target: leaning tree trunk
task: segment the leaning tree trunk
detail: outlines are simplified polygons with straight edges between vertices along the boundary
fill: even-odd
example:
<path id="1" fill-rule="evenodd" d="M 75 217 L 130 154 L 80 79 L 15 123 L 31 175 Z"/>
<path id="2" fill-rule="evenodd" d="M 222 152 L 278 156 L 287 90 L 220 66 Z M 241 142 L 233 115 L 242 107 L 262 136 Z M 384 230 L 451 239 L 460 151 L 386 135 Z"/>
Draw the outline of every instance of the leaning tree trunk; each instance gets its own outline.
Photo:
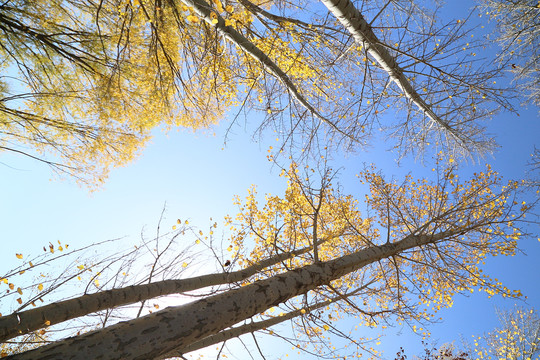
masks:
<path id="1" fill-rule="evenodd" d="M 459 233 L 455 231 L 446 231 L 435 235 L 409 235 L 399 242 L 376 246 L 327 262 L 321 262 L 271 277 L 241 288 L 232 290 L 184 305 L 167 308 L 161 311 L 139 318 L 113 325 L 109 327 L 66 339 L 23 353 L 10 356 L 8 359 L 63 359 L 135 359 L 144 360 L 156 358 L 173 350 L 180 351 L 190 344 L 210 336 L 292 298 L 305 293 L 379 260 L 393 256 L 409 249 L 440 241 Z"/>
<path id="2" fill-rule="evenodd" d="M 320 302 L 277 316 L 264 320 L 256 322 L 252 322 L 225 330 L 197 341 L 184 347 L 180 350 L 176 349 L 157 358 L 154 360 L 160 360 L 178 357 L 181 357 L 185 354 L 233 339 L 249 333 L 253 333 L 257 331 L 265 330 L 276 325 L 302 315 L 327 306 L 338 301 L 347 299 L 358 294 L 362 290 L 374 282 L 374 279 L 351 292 L 346 294 L 336 296 Z"/>
<path id="3" fill-rule="evenodd" d="M 406 97 L 412 102 L 430 119 L 441 127 L 448 133 L 452 135 L 456 140 L 460 140 L 463 134 L 460 134 L 438 115 L 434 111 L 431 105 L 429 105 L 415 89 L 405 75 L 394 57 L 388 51 L 382 42 L 377 38 L 368 22 L 364 18 L 360 12 L 350 0 L 320 0 L 341 23 L 354 38 L 356 42 L 363 46 L 366 50 L 379 64 L 392 80 L 401 90 Z"/>
<path id="4" fill-rule="evenodd" d="M 277 255 L 254 264 L 244 269 L 228 273 L 222 273 L 202 275 L 193 278 L 165 280 L 147 284 L 136 285 L 89 294 L 37 308 L 0 317 L 0 342 L 49 326 L 80 317 L 96 312 L 146 300 L 161 296 L 184 293 L 202 288 L 230 283 L 243 281 L 265 268 L 279 263 L 293 256 L 297 256 L 306 253 L 311 250 L 311 246 L 297 250 Z"/>
<path id="5" fill-rule="evenodd" d="M 204 0 L 179 0 L 185 5 L 192 8 L 207 23 L 216 28 L 217 32 L 236 46 L 244 51 L 262 64 L 264 68 L 278 79 L 296 101 L 317 119 L 329 125 L 335 131 L 348 138 L 353 141 L 358 141 L 356 139 L 342 130 L 332 120 L 320 113 L 308 100 L 304 95 L 302 95 L 294 83 L 284 70 L 279 67 L 272 59 L 232 26 L 225 25 L 225 19 L 220 15 Z"/>

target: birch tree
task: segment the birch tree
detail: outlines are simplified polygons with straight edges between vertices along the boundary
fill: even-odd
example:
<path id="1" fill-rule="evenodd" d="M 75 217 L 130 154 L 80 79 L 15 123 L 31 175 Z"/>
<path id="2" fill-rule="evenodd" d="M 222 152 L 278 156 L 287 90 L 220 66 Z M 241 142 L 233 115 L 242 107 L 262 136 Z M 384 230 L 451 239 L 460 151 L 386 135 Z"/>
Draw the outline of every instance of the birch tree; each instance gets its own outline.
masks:
<path id="1" fill-rule="evenodd" d="M 507 100 L 512 94 L 496 84 L 500 71 L 479 58 L 480 49 L 465 15 L 460 19 L 446 19 L 438 15 L 442 10 L 415 3 L 406 6 L 400 1 L 361 1 L 340 5 L 329 2 L 300 3 L 205 0 L 173 0 L 33 1 L 11 0 L 0 5 L 0 53 L 2 72 L 0 79 L 1 149 L 26 155 L 46 162 L 58 170 L 78 177 L 80 181 L 95 185 L 104 181 L 110 168 L 128 163 L 140 153 L 154 128 L 187 127 L 193 129 L 209 128 L 229 115 L 233 124 L 243 112 L 256 111 L 265 117 L 260 124 L 252 124 L 262 130 L 269 127 L 277 132 L 281 145 L 278 149 L 307 154 L 325 147 L 343 146 L 348 149 L 362 149 L 381 128 L 384 136 L 395 136 L 394 146 L 406 153 L 411 151 L 421 153 L 426 146 L 443 148 L 455 156 L 490 151 L 494 142 L 483 131 L 481 122 L 500 108 L 512 109 Z M 354 19 L 345 17 L 342 5 L 355 14 Z"/>
<path id="2" fill-rule="evenodd" d="M 467 181 L 460 181 L 452 168 L 440 169 L 437 183 L 408 177 L 401 183 L 386 181 L 375 169 L 366 169 L 359 177 L 369 188 L 365 213 L 361 213 L 356 199 L 341 194 L 333 184 L 334 172 L 293 166 L 282 174 L 288 178 L 288 187 L 283 197 L 267 195 L 263 205 L 259 205 L 255 190 L 251 189 L 245 200 L 237 199 L 238 215 L 226 218 L 225 225 L 231 233 L 223 248 L 226 258 L 219 256 L 224 272 L 187 278 L 165 279 L 135 286 L 115 288 L 26 311 L 19 311 L 0 318 L 0 333 L 4 341 L 22 332 L 33 331 L 75 317 L 169 294 L 186 293 L 200 298 L 185 304 L 171 306 L 144 316 L 136 313 L 131 320 L 115 323 L 60 340 L 27 352 L 11 355 L 12 359 L 93 357 L 133 359 L 165 358 L 175 356 L 257 330 L 276 336 L 268 327 L 284 321 L 293 320 L 299 338 L 298 347 L 311 346 L 310 351 L 322 354 L 332 353 L 329 337 L 337 336 L 352 342 L 347 349 L 352 355 L 375 352 L 362 336 L 350 335 L 339 329 L 338 318 L 356 316 L 360 327 L 371 327 L 403 320 L 418 328 L 435 319 L 438 309 L 451 306 L 453 297 L 475 289 L 511 297 L 520 297 L 519 291 L 512 291 L 482 272 L 481 265 L 487 256 L 514 254 L 520 237 L 525 233 L 519 224 L 530 206 L 519 201 L 518 182 L 503 185 L 498 175 L 489 168 Z M 200 230 L 193 246 L 209 246 L 214 226 L 205 234 Z"/>

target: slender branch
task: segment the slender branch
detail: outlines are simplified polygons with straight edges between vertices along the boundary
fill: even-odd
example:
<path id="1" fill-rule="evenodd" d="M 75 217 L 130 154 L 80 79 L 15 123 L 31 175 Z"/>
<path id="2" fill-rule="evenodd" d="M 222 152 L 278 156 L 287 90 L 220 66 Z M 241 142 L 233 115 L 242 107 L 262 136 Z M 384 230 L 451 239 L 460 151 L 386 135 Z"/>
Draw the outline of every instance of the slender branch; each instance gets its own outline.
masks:
<path id="1" fill-rule="evenodd" d="M 332 121 L 323 115 L 309 103 L 307 99 L 303 96 L 290 78 L 274 61 L 270 59 L 266 53 L 261 50 L 248 39 L 233 27 L 225 25 L 225 20 L 207 3 L 203 0 L 181 0 L 185 5 L 193 8 L 195 12 L 209 24 L 215 27 L 220 34 L 261 63 L 265 69 L 277 78 L 286 88 L 291 96 L 295 99 L 316 118 L 323 122 L 328 124 L 335 131 L 357 143 L 357 139 L 348 134 L 342 130 Z"/>

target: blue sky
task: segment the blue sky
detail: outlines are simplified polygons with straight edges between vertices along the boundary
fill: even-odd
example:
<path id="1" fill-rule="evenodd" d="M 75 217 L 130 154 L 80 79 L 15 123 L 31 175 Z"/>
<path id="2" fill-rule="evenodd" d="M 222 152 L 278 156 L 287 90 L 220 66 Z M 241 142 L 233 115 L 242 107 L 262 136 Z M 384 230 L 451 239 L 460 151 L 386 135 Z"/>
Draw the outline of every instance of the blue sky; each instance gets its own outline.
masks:
<path id="1" fill-rule="evenodd" d="M 260 193 L 281 194 L 285 187 L 284 179 L 278 177 L 279 170 L 266 160 L 267 149 L 274 140 L 273 133 L 265 137 L 262 143 L 251 141 L 250 126 L 256 126 L 256 118 L 252 118 L 249 128 L 236 127 L 225 145 L 224 133 L 228 125 L 226 121 L 207 133 L 194 133 L 190 131 L 172 131 L 168 134 L 158 133 L 136 162 L 125 167 L 113 170 L 103 189 L 91 194 L 68 179 L 63 181 L 51 180 L 52 174 L 46 166 L 31 160 L 8 154 L 0 154 L 0 184 L 2 188 L 0 215 L 0 231 L 2 272 L 19 264 L 14 253 L 38 254 L 44 245 L 59 240 L 73 247 L 80 247 L 94 242 L 125 236 L 125 243 L 130 246 L 138 241 L 142 228 L 152 232 L 166 202 L 165 225 L 172 226 L 177 218 L 190 219 L 191 223 L 204 227 L 208 225 L 210 216 L 219 221 L 226 213 L 234 214 L 237 210 L 232 204 L 232 197 L 237 194 L 243 196 L 252 184 L 257 184 Z M 465 175 L 483 168 L 487 162 L 507 178 L 519 178 L 524 175 L 525 165 L 540 133 L 537 109 L 521 109 L 519 117 L 513 114 L 498 114 L 489 125 L 489 131 L 495 135 L 501 147 L 494 157 L 483 159 L 477 164 L 464 164 L 461 171 Z M 434 339 L 442 343 L 459 339 L 461 335 L 467 339 L 496 327 L 495 306 L 511 308 L 516 302 L 499 298 L 488 299 L 484 294 L 475 293 L 468 297 L 456 297 L 454 307 L 440 313 L 445 321 L 430 328 Z M 486 267 L 490 274 L 502 280 L 508 287 L 520 289 L 528 298 L 524 304 L 540 309 L 539 271 L 540 243 L 536 237 L 522 239 L 522 247 L 527 255 L 489 260 Z M 384 144 L 377 142 L 368 152 L 355 154 L 338 154 L 333 158 L 335 168 L 341 167 L 339 181 L 345 193 L 350 193 L 362 200 L 363 194 L 355 176 L 361 170 L 364 163 L 374 163 L 389 177 L 400 177 L 411 172 L 415 176 L 427 175 L 431 171 L 420 163 L 407 159 L 399 166 L 394 162 L 395 154 L 384 151 Z M 407 328 L 395 328 L 383 341 L 381 347 L 390 359 L 401 345 L 413 352 L 420 352 L 420 338 L 411 335 Z M 273 342 L 266 342 L 268 358 L 274 359 L 289 351 L 290 346 L 284 344 L 282 349 Z M 290 351 L 290 359 L 304 359 L 304 355 L 294 357 Z"/>

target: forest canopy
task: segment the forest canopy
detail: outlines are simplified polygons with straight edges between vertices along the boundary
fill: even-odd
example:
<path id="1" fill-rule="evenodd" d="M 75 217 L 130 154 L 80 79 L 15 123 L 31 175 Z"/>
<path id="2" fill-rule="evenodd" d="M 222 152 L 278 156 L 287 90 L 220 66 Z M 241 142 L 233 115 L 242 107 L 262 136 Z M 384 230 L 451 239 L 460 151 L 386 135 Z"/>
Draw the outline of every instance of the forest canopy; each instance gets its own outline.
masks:
<path id="1" fill-rule="evenodd" d="M 487 45 L 475 33 L 472 13 L 461 19 L 447 19 L 438 15 L 445 10 L 435 4 L 394 1 L 345 2 L 324 1 L 320 4 L 273 2 L 187 0 L 179 2 L 169 0 L 35 1 L 9 0 L 0 5 L 0 57 L 3 74 L 0 78 L 1 150 L 23 154 L 46 162 L 58 171 L 70 174 L 91 186 L 99 186 L 113 167 L 127 164 L 139 155 L 155 129 L 187 128 L 197 130 L 211 127 L 227 117 L 235 122 L 244 114 L 257 113 L 254 128 L 270 128 L 280 134 L 282 150 L 289 154 L 316 153 L 323 148 L 364 149 L 377 133 L 394 139 L 390 144 L 402 154 L 412 153 L 423 155 L 428 146 L 431 155 L 441 149 L 453 157 L 471 157 L 491 152 L 496 144 L 484 128 L 484 121 L 501 108 L 513 110 L 510 100 L 514 95 L 510 89 L 497 82 L 505 70 L 481 55 Z"/>

